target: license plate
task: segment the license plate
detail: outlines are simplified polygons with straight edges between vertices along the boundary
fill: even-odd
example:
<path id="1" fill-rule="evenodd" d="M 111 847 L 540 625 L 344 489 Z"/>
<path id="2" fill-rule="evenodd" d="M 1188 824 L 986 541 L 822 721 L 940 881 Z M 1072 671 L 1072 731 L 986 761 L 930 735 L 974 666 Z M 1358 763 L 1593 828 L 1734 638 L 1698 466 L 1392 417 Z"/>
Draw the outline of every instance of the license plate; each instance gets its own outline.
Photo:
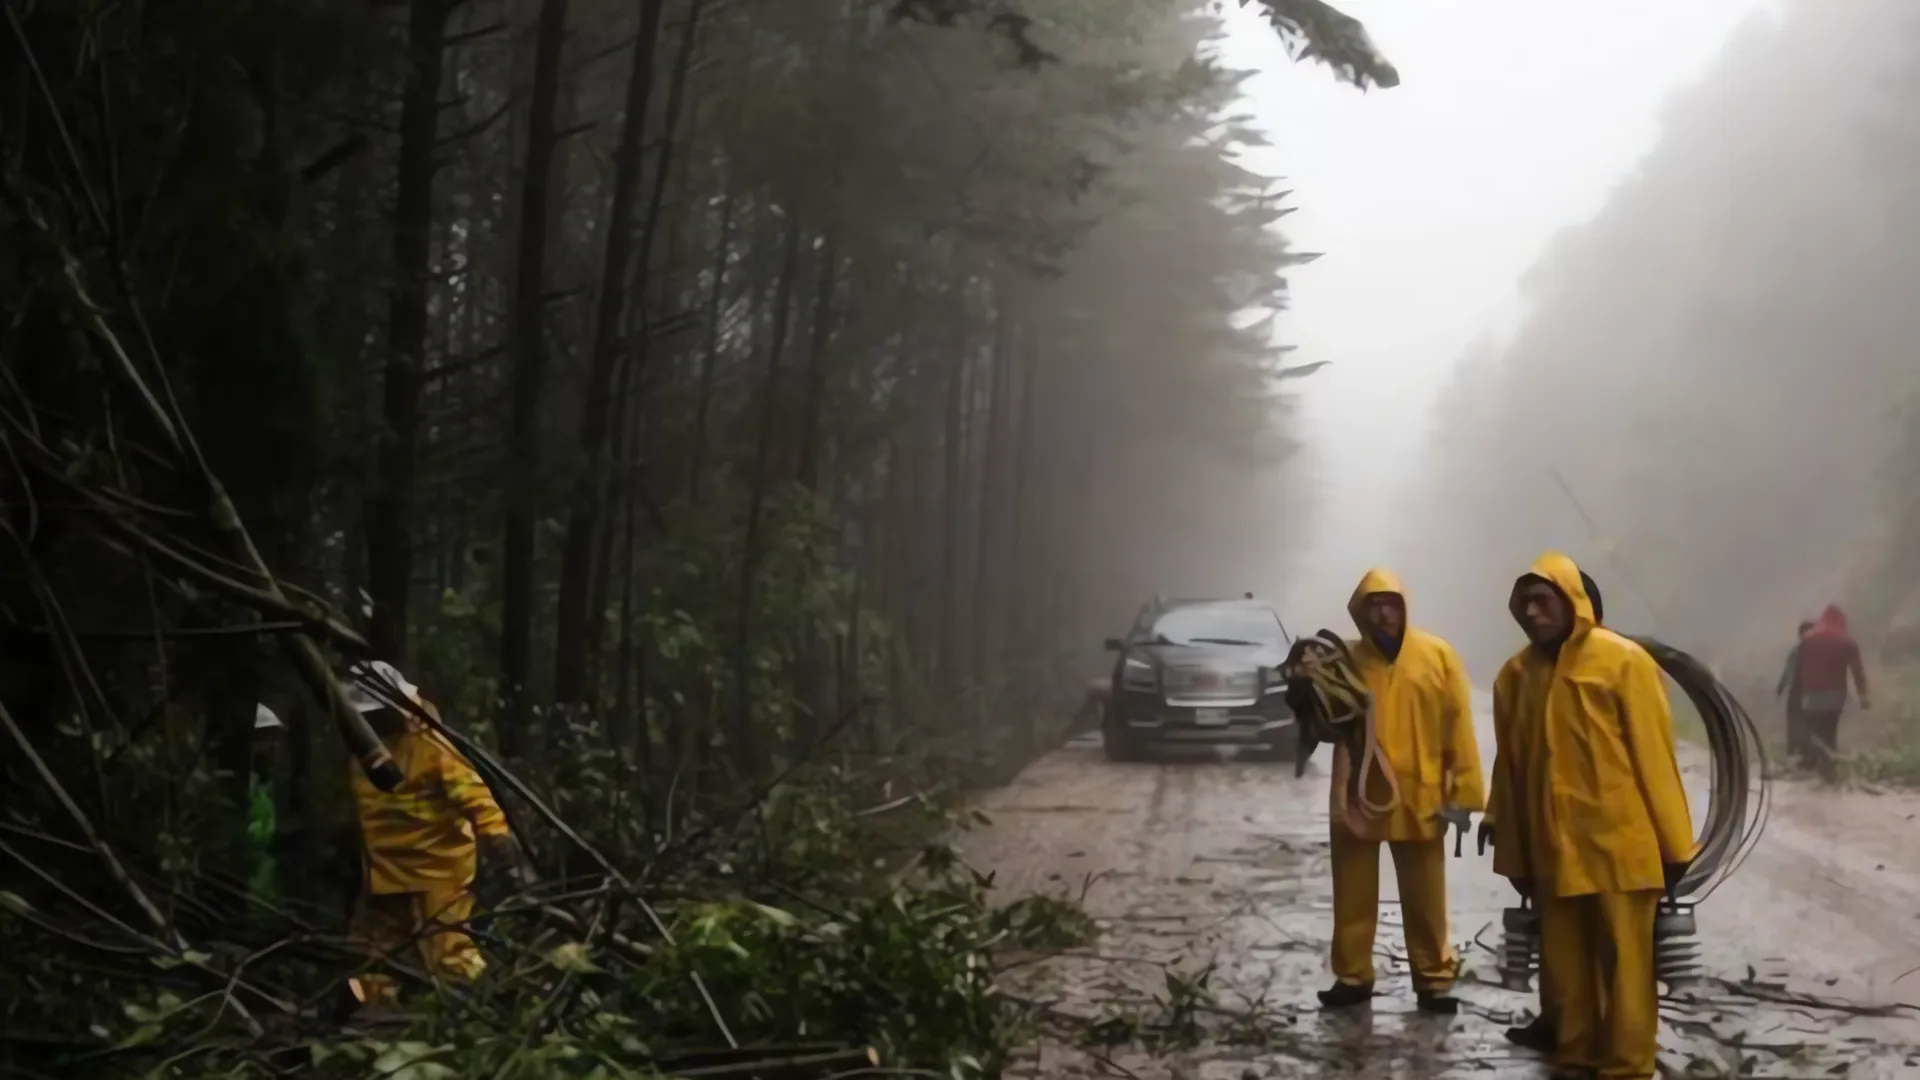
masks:
<path id="1" fill-rule="evenodd" d="M 1195 724 L 1201 726 L 1225 726 L 1228 722 L 1229 716 L 1227 710 L 1221 709 L 1198 709 L 1195 713 Z"/>

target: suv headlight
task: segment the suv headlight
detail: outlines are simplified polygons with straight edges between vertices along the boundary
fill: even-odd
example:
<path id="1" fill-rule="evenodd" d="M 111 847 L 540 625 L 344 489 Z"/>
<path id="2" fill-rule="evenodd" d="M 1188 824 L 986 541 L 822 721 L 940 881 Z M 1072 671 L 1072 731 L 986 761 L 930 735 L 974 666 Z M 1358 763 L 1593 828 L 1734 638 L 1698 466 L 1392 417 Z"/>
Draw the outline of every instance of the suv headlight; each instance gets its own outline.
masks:
<path id="1" fill-rule="evenodd" d="M 1150 663 L 1128 656 L 1122 663 L 1122 675 L 1121 680 L 1123 689 L 1134 691 L 1154 691 L 1158 689 L 1158 678 L 1154 668 Z"/>

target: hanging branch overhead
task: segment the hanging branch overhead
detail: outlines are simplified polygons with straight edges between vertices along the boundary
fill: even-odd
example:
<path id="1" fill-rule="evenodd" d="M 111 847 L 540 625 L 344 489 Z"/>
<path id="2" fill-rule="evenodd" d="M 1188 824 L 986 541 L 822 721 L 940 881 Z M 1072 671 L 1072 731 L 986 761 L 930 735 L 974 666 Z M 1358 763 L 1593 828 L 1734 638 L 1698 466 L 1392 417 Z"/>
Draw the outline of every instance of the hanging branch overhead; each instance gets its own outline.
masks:
<path id="1" fill-rule="evenodd" d="M 1397 70 L 1376 48 L 1364 26 L 1359 20 L 1340 11 L 1325 0 L 1240 0 L 1241 6 L 1257 3 L 1263 8 L 1266 18 L 1288 46 L 1295 59 L 1315 61 L 1333 68 L 1340 78 L 1362 89 L 1398 87 L 1401 79 Z"/>

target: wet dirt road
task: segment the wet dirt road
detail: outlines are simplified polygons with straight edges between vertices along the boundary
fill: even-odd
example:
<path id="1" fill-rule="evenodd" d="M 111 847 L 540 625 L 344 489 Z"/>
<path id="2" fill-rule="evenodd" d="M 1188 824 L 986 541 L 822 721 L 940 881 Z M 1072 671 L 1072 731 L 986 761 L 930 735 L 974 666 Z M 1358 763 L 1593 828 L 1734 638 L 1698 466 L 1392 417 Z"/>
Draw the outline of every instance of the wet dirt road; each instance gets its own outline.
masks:
<path id="1" fill-rule="evenodd" d="M 1327 869 L 1326 748 L 1297 780 L 1292 765 L 1196 759 L 1160 764 L 1110 764 L 1093 736 L 1059 749 L 981 803 L 994 824 L 965 836 L 961 847 L 1007 896 L 1033 892 L 1079 895 L 1102 929 L 1096 945 L 1061 956 L 1019 958 L 1008 978 L 1010 992 L 1050 1006 L 1059 1034 L 1020 1065 L 1023 1076 L 1218 1077 L 1545 1077 L 1545 1065 L 1501 1036 L 1535 1001 L 1498 987 L 1499 917 L 1515 896 L 1468 841 L 1464 858 L 1448 862 L 1453 935 L 1461 951 L 1463 1013 L 1453 1018 L 1417 1014 L 1407 985 L 1391 864 L 1383 858 L 1379 993 L 1371 1009 L 1322 1015 L 1312 995 L 1330 981 L 1325 961 L 1331 918 Z M 1768 831 L 1747 864 L 1698 910 L 1706 977 L 1689 1000 L 1663 1006 L 1662 1073 L 1679 1076 L 1920 1078 L 1920 796 L 1820 790 L 1802 782 L 1778 782 Z M 1118 1033 L 1175 1026 L 1155 1052 L 1116 1036 L 1112 1048 L 1085 1045 L 1085 1025 L 1104 1021 Z M 1703 756 L 1685 747 L 1696 810 L 1701 819 L 1706 800 Z M 1192 992 L 1192 980 L 1208 970 L 1206 994 Z"/>

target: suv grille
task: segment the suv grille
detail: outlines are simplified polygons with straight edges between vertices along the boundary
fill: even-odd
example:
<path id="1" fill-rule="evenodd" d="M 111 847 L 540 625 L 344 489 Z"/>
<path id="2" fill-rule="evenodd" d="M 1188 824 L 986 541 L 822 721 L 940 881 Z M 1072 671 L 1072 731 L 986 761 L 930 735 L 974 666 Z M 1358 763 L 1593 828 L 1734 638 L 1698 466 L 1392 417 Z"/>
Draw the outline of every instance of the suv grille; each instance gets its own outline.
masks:
<path id="1" fill-rule="evenodd" d="M 1225 672 L 1216 668 L 1193 665 L 1168 666 L 1164 673 L 1166 694 L 1186 698 L 1217 698 L 1229 700 L 1253 697 L 1259 694 L 1259 680 L 1256 672 Z"/>

